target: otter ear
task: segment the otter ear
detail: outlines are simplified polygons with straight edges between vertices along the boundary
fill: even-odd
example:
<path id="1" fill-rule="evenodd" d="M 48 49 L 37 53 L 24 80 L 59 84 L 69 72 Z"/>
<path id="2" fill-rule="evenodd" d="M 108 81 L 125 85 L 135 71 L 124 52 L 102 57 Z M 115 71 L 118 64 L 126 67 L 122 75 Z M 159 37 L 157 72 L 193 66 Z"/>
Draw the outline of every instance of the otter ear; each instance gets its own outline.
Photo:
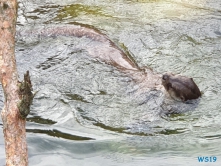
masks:
<path id="1" fill-rule="evenodd" d="M 186 101 L 185 97 L 182 95 L 180 97 L 182 101 Z"/>
<path id="2" fill-rule="evenodd" d="M 167 85 L 168 89 L 171 88 L 173 88 L 171 83 L 168 83 Z"/>

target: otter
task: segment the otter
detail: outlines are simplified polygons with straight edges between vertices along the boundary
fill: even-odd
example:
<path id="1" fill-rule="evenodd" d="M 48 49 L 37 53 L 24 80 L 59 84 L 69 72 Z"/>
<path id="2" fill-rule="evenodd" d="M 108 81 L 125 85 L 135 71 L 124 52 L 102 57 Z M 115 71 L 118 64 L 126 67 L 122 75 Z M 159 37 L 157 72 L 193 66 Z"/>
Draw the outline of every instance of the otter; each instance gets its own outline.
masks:
<path id="1" fill-rule="evenodd" d="M 104 34 L 98 30 L 90 26 L 79 24 L 75 25 L 70 25 L 59 27 L 46 28 L 35 30 L 28 31 L 26 30 L 21 31 L 17 31 L 17 39 L 19 36 L 19 40 L 23 36 L 32 36 L 34 35 L 42 38 L 44 36 L 48 37 L 65 36 L 86 37 L 96 42 L 91 42 L 84 46 L 90 56 L 115 67 L 120 71 L 124 73 L 133 79 L 139 86 L 138 94 L 145 94 L 144 98 L 145 98 L 141 104 L 148 103 L 148 105 L 152 105 L 156 103 L 161 106 L 155 106 L 154 110 L 155 109 L 163 111 L 172 112 L 179 112 L 181 107 L 185 109 L 191 109 L 188 104 L 185 103 L 187 100 L 191 100 L 199 98 L 201 95 L 200 91 L 193 79 L 184 76 L 168 74 L 163 75 L 155 73 L 152 69 L 146 68 L 144 69 L 139 67 L 135 62 L 130 55 L 122 50 Z M 166 93 L 170 94 L 174 101 L 171 101 Z M 181 104 L 180 101 L 184 103 L 184 104 Z M 188 106 L 188 108 L 185 107 Z"/>

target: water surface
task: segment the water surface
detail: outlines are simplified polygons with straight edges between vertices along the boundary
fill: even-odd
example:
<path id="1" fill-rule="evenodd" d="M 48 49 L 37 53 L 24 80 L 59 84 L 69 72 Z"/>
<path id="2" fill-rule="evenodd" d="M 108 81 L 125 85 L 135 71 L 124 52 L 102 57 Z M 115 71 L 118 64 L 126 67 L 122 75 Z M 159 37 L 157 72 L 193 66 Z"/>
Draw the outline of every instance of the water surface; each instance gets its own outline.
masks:
<path id="1" fill-rule="evenodd" d="M 221 14 L 221 3 L 217 0 L 183 0 L 148 0 L 94 1 L 90 0 L 80 1 L 27 1 L 19 2 L 18 22 L 17 27 L 18 31 L 38 29 L 75 24 L 83 24 L 99 30 L 105 34 L 124 51 L 128 52 L 139 67 L 150 67 L 156 72 L 161 73 L 170 72 L 185 75 L 193 78 L 198 85 L 203 95 L 197 108 L 183 114 L 160 117 L 157 113 L 151 112 L 151 106 L 139 103 L 144 100 L 145 95 L 135 96 L 133 92 L 139 87 L 126 75 L 115 68 L 99 60 L 89 56 L 85 46 L 95 42 L 85 37 L 81 38 L 66 36 L 49 37 L 45 36 L 21 36 L 17 38 L 16 49 L 16 54 L 18 69 L 21 77 L 26 70 L 30 71 L 35 89 L 37 93 L 27 123 L 27 135 L 30 165 L 38 166 L 59 165 L 131 165 L 199 165 L 197 156 L 215 156 L 219 159 L 212 165 L 220 165 L 221 153 L 220 148 L 221 128 L 221 108 L 219 101 L 221 86 L 221 67 L 220 54 L 221 30 L 220 26 Z M 4 163 L 4 152 L 3 135 L 0 131 L 0 163 Z M 1 96 L 1 107 L 3 100 Z"/>

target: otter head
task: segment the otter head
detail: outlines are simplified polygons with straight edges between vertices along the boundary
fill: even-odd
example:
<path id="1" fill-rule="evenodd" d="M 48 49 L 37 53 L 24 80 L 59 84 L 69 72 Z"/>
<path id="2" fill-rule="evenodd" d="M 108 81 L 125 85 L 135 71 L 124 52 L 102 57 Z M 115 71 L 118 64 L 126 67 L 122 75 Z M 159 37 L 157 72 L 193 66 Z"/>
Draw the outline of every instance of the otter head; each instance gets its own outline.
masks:
<path id="1" fill-rule="evenodd" d="M 178 100 L 185 101 L 193 99 L 197 99 L 198 98 L 201 96 L 201 93 L 198 87 L 195 83 L 192 78 L 184 77 L 186 76 L 181 76 L 177 75 L 177 76 L 170 74 L 164 74 L 162 77 L 162 84 L 173 99 Z"/>

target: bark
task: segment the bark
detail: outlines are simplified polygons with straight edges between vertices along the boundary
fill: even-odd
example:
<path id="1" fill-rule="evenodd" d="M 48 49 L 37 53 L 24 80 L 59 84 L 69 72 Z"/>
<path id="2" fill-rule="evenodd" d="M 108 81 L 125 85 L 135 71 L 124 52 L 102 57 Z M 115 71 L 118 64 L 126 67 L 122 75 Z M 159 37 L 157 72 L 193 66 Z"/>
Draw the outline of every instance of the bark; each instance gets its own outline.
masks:
<path id="1" fill-rule="evenodd" d="M 28 115 L 21 116 L 19 108 L 24 106 L 24 95 L 24 87 L 23 83 L 19 84 L 21 86 L 18 86 L 18 75 L 16 67 L 16 63 L 14 53 L 15 55 L 15 39 L 17 12 L 17 0 L 0 0 L 0 75 L 1 83 L 3 88 L 5 100 L 3 109 L 1 113 L 3 124 L 3 129 L 5 141 L 6 159 L 6 166 L 24 166 L 28 165 L 28 160 L 26 138 L 26 132 L 25 128 L 26 122 L 25 117 Z"/>

